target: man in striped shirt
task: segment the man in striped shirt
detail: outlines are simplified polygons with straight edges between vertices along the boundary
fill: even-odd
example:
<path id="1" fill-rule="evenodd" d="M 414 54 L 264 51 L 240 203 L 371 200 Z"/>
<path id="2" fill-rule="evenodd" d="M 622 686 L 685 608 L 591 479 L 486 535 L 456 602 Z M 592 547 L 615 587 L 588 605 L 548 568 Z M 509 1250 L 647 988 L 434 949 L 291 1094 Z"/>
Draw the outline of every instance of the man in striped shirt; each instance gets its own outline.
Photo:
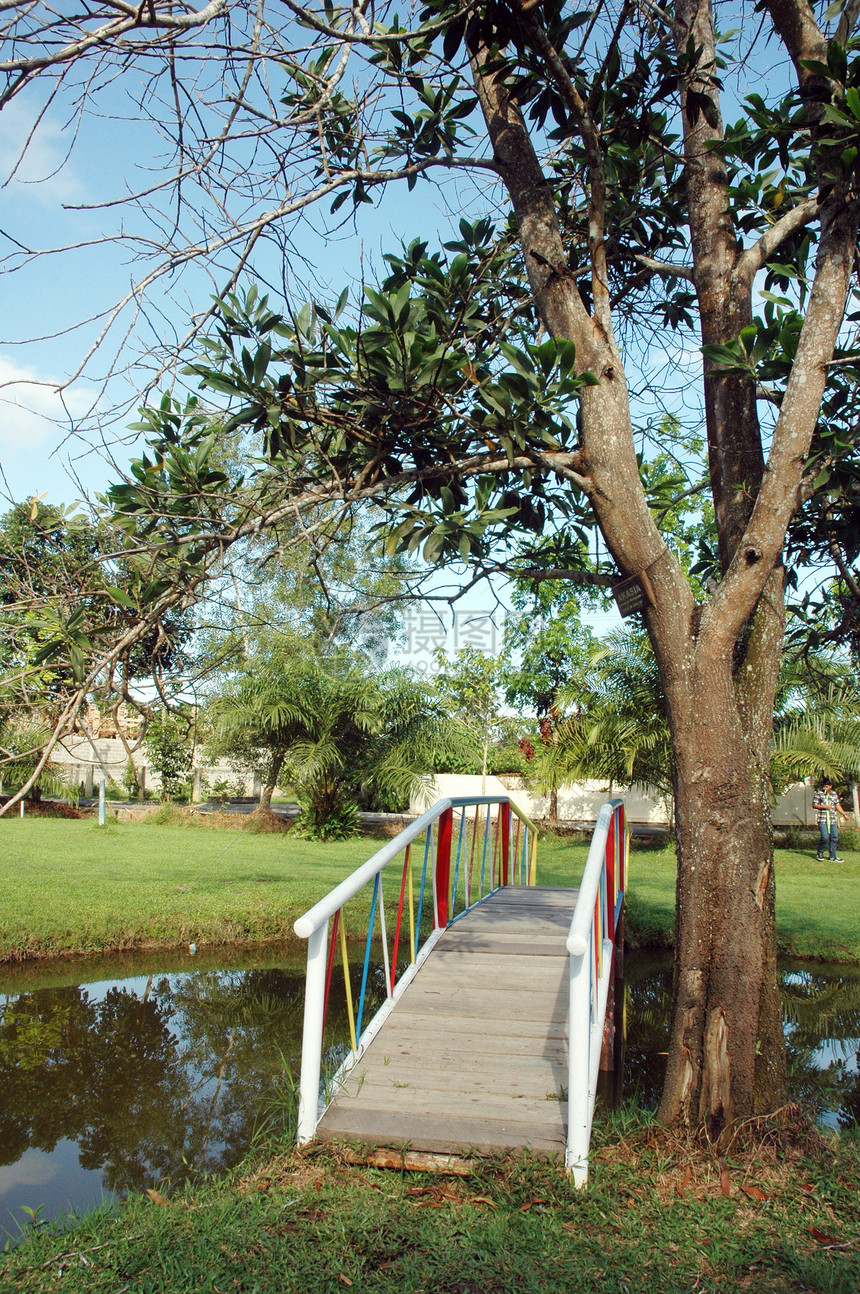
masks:
<path id="1" fill-rule="evenodd" d="M 829 847 L 829 860 L 837 863 L 845 861 L 837 856 L 838 831 L 837 814 L 841 814 L 847 821 L 848 815 L 843 809 L 838 794 L 834 791 L 832 779 L 824 778 L 821 789 L 816 792 L 813 799 L 813 808 L 816 809 L 820 836 L 817 855 L 818 861 L 823 861 L 825 848 Z"/>

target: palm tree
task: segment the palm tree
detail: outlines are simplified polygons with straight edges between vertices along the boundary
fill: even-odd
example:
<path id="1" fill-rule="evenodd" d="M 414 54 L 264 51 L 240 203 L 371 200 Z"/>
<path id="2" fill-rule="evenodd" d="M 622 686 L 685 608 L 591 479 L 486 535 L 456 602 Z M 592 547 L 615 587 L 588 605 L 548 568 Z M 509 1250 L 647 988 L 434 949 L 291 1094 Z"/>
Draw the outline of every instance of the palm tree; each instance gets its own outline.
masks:
<path id="1" fill-rule="evenodd" d="M 585 683 L 575 695 L 561 694 L 562 703 L 574 711 L 557 725 L 556 740 L 538 749 L 535 773 L 538 786 L 549 788 L 553 781 L 562 782 L 586 778 L 603 780 L 616 785 L 642 784 L 657 787 L 668 797 L 672 794 L 673 763 L 670 737 L 659 676 L 649 639 L 643 631 L 620 630 L 611 635 L 590 654 L 590 669 Z"/>
<path id="2" fill-rule="evenodd" d="M 591 656 L 591 673 L 577 697 L 563 697 L 566 704 L 575 703 L 579 711 L 558 725 L 556 741 L 538 751 L 534 777 L 540 787 L 548 787 L 552 780 L 600 779 L 619 785 L 638 783 L 657 787 L 668 797 L 672 794 L 673 757 L 658 671 L 649 639 L 643 631 L 623 629 L 609 636 Z M 830 777 L 836 785 L 860 778 L 860 694 L 853 680 L 827 661 L 785 663 L 780 676 L 770 774 L 772 793 L 777 796 L 791 783 L 807 778 Z"/>
<path id="3" fill-rule="evenodd" d="M 777 700 L 771 774 L 772 786 L 777 793 L 789 784 L 809 777 L 818 780 L 828 777 L 837 785 L 860 778 L 860 695 L 854 680 L 836 672 L 828 663 L 814 662 L 812 671 L 807 662 L 786 664 L 782 672 Z"/>
<path id="4" fill-rule="evenodd" d="M 21 715 L 12 713 L 0 719 L 0 794 L 4 787 L 18 787 L 27 782 L 34 771 L 40 754 L 50 735 L 50 727 L 35 713 Z M 78 788 L 71 783 L 67 770 L 50 760 L 45 766 L 27 798 L 37 803 L 44 794 L 73 802 L 77 800 Z"/>
<path id="5" fill-rule="evenodd" d="M 295 787 L 302 808 L 299 830 L 313 837 L 343 836 L 355 830 L 360 797 L 399 803 L 420 787 L 445 753 L 470 746 L 470 735 L 464 725 L 446 715 L 441 703 L 424 685 L 400 671 L 374 673 L 341 655 L 321 661 L 315 658 L 277 654 L 250 663 L 210 708 L 215 732 L 213 747 L 223 753 L 254 752 L 265 776 L 260 809 L 270 808 L 272 791 L 283 771 Z"/>

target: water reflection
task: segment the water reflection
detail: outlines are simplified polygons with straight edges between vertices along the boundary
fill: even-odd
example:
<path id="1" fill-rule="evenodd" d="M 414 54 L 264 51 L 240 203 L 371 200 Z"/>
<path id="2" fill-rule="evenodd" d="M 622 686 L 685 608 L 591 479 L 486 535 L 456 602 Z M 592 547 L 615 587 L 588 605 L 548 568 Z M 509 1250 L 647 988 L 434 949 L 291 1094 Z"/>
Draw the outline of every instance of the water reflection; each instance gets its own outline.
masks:
<path id="1" fill-rule="evenodd" d="M 784 1015 L 789 1079 L 791 1097 L 813 1108 L 822 1123 L 843 1131 L 860 1123 L 860 970 L 852 967 L 780 963 L 779 982 Z M 656 1105 L 661 1092 L 668 1046 L 672 980 L 672 956 L 654 958 L 641 955 L 627 958 L 625 987 L 628 1030 L 625 1054 L 623 1093 L 637 1096 L 645 1105 Z"/>
<path id="2" fill-rule="evenodd" d="M 126 959 L 120 973 L 91 967 L 89 984 L 62 983 L 63 972 L 46 970 L 4 981 L 0 1004 L 0 1234 L 19 1235 L 23 1205 L 52 1217 L 72 1207 L 82 1211 L 101 1201 L 236 1164 L 263 1128 L 283 1132 L 293 1114 L 289 1073 L 298 1074 L 304 987 L 303 967 L 271 951 L 269 963 L 226 968 L 186 961 L 182 969 L 160 970 L 154 959 L 138 964 L 144 972 L 135 975 Z M 826 1122 L 844 1129 L 860 1119 L 860 970 L 787 964 L 780 970 L 793 1095 L 816 1104 Z M 655 1105 L 663 1080 L 671 998 L 671 960 L 628 956 L 625 994 L 628 1035 L 622 1093 Z M 331 1068 L 345 1049 L 347 1031 L 343 983 L 336 975 L 327 1019 L 326 1046 Z M 382 967 L 371 968 L 367 1019 L 384 992 Z"/>
<path id="3" fill-rule="evenodd" d="M 284 1072 L 297 1066 L 303 1002 L 303 977 L 276 968 L 154 975 L 113 983 L 53 987 L 0 996 L 0 1165 L 33 1164 L 31 1173 L 0 1168 L 0 1201 L 9 1209 L 31 1204 L 48 1172 L 44 1159 L 34 1160 L 34 1152 L 51 1153 L 75 1143 L 81 1173 L 98 1172 L 102 1192 L 116 1196 L 237 1163 L 263 1124 L 289 1115 Z M 73 1204 L 78 1198 L 64 1151 L 55 1165 Z"/>
<path id="4" fill-rule="evenodd" d="M 804 965 L 785 965 L 780 977 L 788 1052 L 790 1080 L 795 1097 L 815 1105 L 823 1121 L 842 1130 L 860 1124 L 860 974 L 852 969 L 840 969 L 839 973 L 823 974 Z"/>

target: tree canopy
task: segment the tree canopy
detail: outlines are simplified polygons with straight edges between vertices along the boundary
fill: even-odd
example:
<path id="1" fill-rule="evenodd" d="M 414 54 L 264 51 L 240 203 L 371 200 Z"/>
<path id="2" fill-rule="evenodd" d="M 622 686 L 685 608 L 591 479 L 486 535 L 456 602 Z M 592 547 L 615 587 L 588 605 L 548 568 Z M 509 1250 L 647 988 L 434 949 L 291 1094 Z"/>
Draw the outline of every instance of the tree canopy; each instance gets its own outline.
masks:
<path id="1" fill-rule="evenodd" d="M 217 573 L 225 549 L 289 517 L 314 531 L 368 499 L 387 511 L 390 548 L 440 562 L 603 586 L 625 579 L 640 589 L 672 736 L 679 872 L 673 1026 L 662 1118 L 706 1125 L 719 1144 L 738 1118 L 773 1108 L 783 1095 L 784 1060 L 775 971 L 774 885 L 767 791 L 774 706 L 788 601 L 817 623 L 822 594 L 802 586 L 801 571 L 823 562 L 834 593 L 818 642 L 851 640 L 857 596 L 856 307 L 852 286 L 860 208 L 860 66 L 855 5 L 766 0 L 743 6 L 743 30 L 721 34 L 722 5 L 693 0 L 572 6 L 500 0 L 468 6 L 433 0 L 414 13 L 292 4 L 286 23 L 239 4 L 198 15 L 195 39 L 153 24 L 141 54 L 155 70 L 147 102 L 178 85 L 172 164 L 137 203 L 171 193 L 179 212 L 148 245 L 150 267 L 128 297 L 137 301 L 149 282 L 203 257 L 227 279 L 216 303 L 189 327 L 200 342 L 184 373 L 201 390 L 187 400 L 177 387 L 142 415 L 150 446 L 110 497 L 120 541 L 143 565 L 125 593 L 136 612 L 135 635 Z M 440 248 L 422 233 L 386 253 L 386 267 L 356 298 L 315 290 L 303 303 L 293 291 L 295 215 L 311 212 L 329 232 L 400 180 L 413 190 L 447 175 L 454 218 Z M 260 465 L 239 483 L 217 466 L 217 438 L 237 428 L 258 439 Z M 696 560 L 678 536 L 678 504 L 701 497 L 709 536 Z M 262 289 L 240 282 L 265 236 L 278 247 L 278 301 L 259 260 Z M 26 54 L 45 48 L 45 30 L 13 8 Z M 109 34 L 95 44 L 104 66 L 136 53 Z M 9 67 L 10 89 L 60 62 Z M 81 673 L 81 688 L 114 660 L 111 648 Z M 193 79 L 206 90 L 187 111 Z"/>

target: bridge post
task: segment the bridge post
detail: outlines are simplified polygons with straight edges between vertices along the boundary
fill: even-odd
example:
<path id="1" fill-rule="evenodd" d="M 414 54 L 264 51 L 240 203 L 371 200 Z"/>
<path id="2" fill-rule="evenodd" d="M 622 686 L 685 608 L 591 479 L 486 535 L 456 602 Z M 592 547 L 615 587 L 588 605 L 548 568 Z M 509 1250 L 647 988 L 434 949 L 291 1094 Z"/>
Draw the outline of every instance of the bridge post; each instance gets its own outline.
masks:
<path id="1" fill-rule="evenodd" d="M 436 889 L 437 928 L 444 928 L 449 922 L 449 894 L 453 824 L 453 809 L 449 808 L 440 814 L 437 838 L 435 877 Z"/>
<path id="2" fill-rule="evenodd" d="M 501 885 L 506 886 L 509 882 L 511 822 L 512 812 L 510 802 L 500 805 L 498 810 L 501 821 Z"/>
<path id="3" fill-rule="evenodd" d="M 302 1046 L 297 1141 L 301 1145 L 313 1140 L 317 1126 L 325 1002 L 325 983 L 327 964 L 328 921 L 326 919 L 309 937 L 306 975 L 305 1008 Z"/>

